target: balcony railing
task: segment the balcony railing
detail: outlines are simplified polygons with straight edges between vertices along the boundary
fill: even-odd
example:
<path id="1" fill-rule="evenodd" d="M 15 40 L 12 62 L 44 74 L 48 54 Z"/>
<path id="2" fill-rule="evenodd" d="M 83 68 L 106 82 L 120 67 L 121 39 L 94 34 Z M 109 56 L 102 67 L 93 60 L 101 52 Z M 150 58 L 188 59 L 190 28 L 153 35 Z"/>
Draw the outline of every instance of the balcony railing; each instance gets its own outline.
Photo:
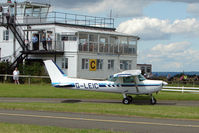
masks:
<path id="1" fill-rule="evenodd" d="M 28 46 L 29 50 L 34 51 L 47 51 L 51 52 L 52 51 L 63 52 L 64 50 L 64 42 L 62 41 L 52 41 L 52 43 L 49 48 L 49 44 L 47 42 L 46 44 L 46 49 L 44 48 L 42 42 L 39 42 L 39 44 L 37 44 L 36 49 L 33 49 L 33 44 L 31 41 L 28 45 L 30 46 Z"/>
<path id="2" fill-rule="evenodd" d="M 26 13 L 25 15 L 23 14 L 17 14 L 18 17 L 17 18 L 18 21 L 24 24 L 34 24 L 43 23 L 41 24 L 50 23 L 55 23 L 70 24 L 74 25 L 89 26 L 93 27 L 108 28 L 114 28 L 114 19 L 112 18 L 99 17 L 83 15 L 67 13 L 57 12 L 52 12 L 46 13 L 48 12 L 44 12 L 42 13 Z"/>

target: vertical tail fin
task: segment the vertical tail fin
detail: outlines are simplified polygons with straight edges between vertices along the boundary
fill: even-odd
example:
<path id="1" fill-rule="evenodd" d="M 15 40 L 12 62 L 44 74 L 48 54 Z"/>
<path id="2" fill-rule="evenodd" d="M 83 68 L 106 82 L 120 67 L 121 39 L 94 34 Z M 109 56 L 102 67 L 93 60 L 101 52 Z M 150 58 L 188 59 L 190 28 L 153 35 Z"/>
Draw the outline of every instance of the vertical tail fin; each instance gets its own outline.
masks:
<path id="1" fill-rule="evenodd" d="M 51 81 L 51 83 L 56 83 L 60 82 L 63 78 L 65 76 L 66 76 L 62 70 L 56 65 L 58 64 L 56 64 L 51 60 L 48 60 L 44 61 L 45 66 L 50 77 Z"/>

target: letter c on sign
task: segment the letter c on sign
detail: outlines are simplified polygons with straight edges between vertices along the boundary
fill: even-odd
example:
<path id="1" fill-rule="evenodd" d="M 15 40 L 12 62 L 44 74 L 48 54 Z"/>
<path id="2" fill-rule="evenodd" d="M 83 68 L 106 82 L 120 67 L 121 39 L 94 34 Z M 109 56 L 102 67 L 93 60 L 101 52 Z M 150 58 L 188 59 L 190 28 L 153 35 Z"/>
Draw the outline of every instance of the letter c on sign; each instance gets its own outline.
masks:
<path id="1" fill-rule="evenodd" d="M 89 62 L 89 70 L 92 71 L 96 71 L 96 59 L 90 59 Z"/>
<path id="2" fill-rule="evenodd" d="M 95 69 L 95 64 L 96 66 L 95 61 L 91 61 L 91 65 L 90 63 L 91 67 L 91 69 Z"/>

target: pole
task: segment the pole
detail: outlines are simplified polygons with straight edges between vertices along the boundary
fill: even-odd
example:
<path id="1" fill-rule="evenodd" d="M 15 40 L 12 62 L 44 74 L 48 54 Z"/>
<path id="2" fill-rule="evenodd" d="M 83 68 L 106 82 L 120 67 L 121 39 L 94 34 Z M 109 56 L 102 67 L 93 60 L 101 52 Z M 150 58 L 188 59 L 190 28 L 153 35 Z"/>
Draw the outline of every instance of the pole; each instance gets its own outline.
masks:
<path id="1" fill-rule="evenodd" d="M 17 33 L 14 33 L 13 44 L 13 56 L 15 60 L 16 58 L 16 41 L 15 34 Z M 17 3 L 15 0 L 14 5 L 14 24 L 16 27 L 16 22 L 17 8 Z"/>

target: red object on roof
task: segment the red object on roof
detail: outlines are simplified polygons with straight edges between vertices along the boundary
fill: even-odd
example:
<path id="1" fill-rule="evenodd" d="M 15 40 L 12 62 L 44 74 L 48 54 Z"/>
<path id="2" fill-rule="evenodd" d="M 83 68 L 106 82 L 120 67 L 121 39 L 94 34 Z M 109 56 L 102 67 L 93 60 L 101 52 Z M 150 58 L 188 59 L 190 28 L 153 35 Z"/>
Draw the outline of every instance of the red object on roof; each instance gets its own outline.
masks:
<path id="1" fill-rule="evenodd" d="M 7 3 L 12 3 L 12 1 L 11 0 L 7 0 Z"/>

